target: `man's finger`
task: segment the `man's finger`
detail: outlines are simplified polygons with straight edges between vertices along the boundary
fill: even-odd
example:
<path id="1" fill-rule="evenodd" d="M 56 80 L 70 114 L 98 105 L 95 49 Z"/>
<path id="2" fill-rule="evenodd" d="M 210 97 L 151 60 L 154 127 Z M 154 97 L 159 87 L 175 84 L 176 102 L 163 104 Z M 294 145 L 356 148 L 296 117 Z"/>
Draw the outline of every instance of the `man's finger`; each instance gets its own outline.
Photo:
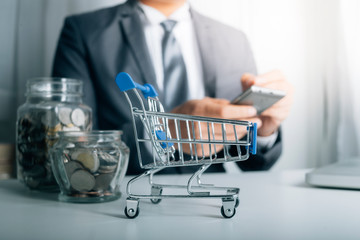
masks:
<path id="1" fill-rule="evenodd" d="M 215 128 L 210 130 L 212 131 L 210 132 L 214 133 L 215 138 L 217 139 L 221 139 L 223 136 L 223 129 L 221 125 L 222 124 L 215 124 L 211 127 Z M 236 126 L 235 131 L 236 129 L 236 135 L 241 138 L 245 133 L 246 135 L 247 130 L 246 126 L 241 126 L 243 125 L 239 126 Z M 235 135 L 234 129 L 233 125 L 227 125 L 225 131 L 226 129 L 226 135 L 228 139 L 234 137 Z M 262 122 L 261 119 L 256 117 L 257 118 L 253 118 L 241 119 L 244 121 L 249 121 L 253 123 L 257 123 L 257 127 L 259 128 L 262 126 Z M 206 125 L 201 128 L 203 133 L 203 135 L 202 133 L 203 138 L 208 138 L 207 126 Z M 211 135 L 210 138 L 212 137 Z"/>
<path id="2" fill-rule="evenodd" d="M 229 104 L 231 105 L 226 105 L 221 107 L 219 114 L 221 118 L 227 119 L 231 119 L 248 118 L 253 117 L 257 115 L 257 111 L 256 110 L 253 106 L 241 105 L 235 105 Z"/>
<path id="3" fill-rule="evenodd" d="M 255 75 L 249 73 L 245 73 L 241 78 L 241 83 L 243 91 L 245 91 L 253 85 L 255 84 L 255 79 L 256 79 Z"/>
<path id="4" fill-rule="evenodd" d="M 226 99 L 215 98 L 211 98 L 207 97 L 206 99 L 210 102 L 218 104 L 225 105 L 230 103 L 230 101 Z"/>
<path id="5" fill-rule="evenodd" d="M 290 108 L 270 108 L 262 112 L 260 116 L 263 117 L 270 117 L 283 120 L 284 119 L 287 117 L 290 112 Z"/>

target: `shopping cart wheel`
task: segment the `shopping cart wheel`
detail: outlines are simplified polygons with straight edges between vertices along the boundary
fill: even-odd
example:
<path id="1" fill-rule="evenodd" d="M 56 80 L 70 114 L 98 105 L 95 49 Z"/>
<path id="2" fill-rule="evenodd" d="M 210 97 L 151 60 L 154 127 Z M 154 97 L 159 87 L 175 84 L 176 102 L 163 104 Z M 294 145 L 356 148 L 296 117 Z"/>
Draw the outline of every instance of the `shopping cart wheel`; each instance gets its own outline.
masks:
<path id="1" fill-rule="evenodd" d="M 138 216 L 139 212 L 139 199 L 134 198 L 130 197 L 129 196 L 126 200 L 126 206 L 124 210 L 125 215 L 129 218 L 136 218 Z"/>
<path id="2" fill-rule="evenodd" d="M 236 209 L 239 205 L 239 201 L 240 202 L 238 197 L 237 196 L 235 203 L 235 207 Z"/>
<path id="3" fill-rule="evenodd" d="M 236 213 L 236 209 L 234 208 L 226 208 L 225 210 L 223 205 L 221 208 L 221 213 L 224 218 L 232 218 Z"/>
<path id="4" fill-rule="evenodd" d="M 150 199 L 153 204 L 159 204 L 160 203 L 162 199 L 157 199 L 153 198 L 155 199 Z"/>
<path id="5" fill-rule="evenodd" d="M 151 195 L 156 196 L 161 196 L 162 194 L 163 189 L 158 187 L 154 187 L 154 185 L 151 190 Z M 151 199 L 150 199 L 153 204 L 158 204 L 160 203 L 162 199 L 160 198 L 153 198 Z"/>
<path id="6" fill-rule="evenodd" d="M 135 208 L 137 209 L 129 208 L 129 209 L 126 207 L 125 206 L 124 212 L 127 217 L 133 219 L 131 218 L 136 218 L 139 214 L 139 207 Z"/>

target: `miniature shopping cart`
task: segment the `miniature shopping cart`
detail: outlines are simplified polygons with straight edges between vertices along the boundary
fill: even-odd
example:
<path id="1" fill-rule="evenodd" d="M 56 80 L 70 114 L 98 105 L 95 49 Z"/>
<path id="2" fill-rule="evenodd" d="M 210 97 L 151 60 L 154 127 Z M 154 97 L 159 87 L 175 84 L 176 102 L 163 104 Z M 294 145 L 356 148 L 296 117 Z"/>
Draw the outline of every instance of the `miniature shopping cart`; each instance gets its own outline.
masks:
<path id="1" fill-rule="evenodd" d="M 127 185 L 127 191 L 128 197 L 126 201 L 125 214 L 128 218 L 134 218 L 139 215 L 139 199 L 150 199 L 155 205 L 165 198 L 218 198 L 222 200 L 221 214 L 226 218 L 232 218 L 236 212 L 235 208 L 239 205 L 239 188 L 223 187 L 216 187 L 210 184 L 202 184 L 201 175 L 211 164 L 247 160 L 250 154 L 256 154 L 256 142 L 257 128 L 256 123 L 186 115 L 165 113 L 163 107 L 153 86 L 149 84 L 141 85 L 135 83 L 127 73 L 119 73 L 116 78 L 117 85 L 125 95 L 131 109 L 134 133 L 140 167 L 147 171 L 131 179 Z M 187 185 L 179 185 L 157 184 L 153 182 L 153 175 L 167 167 L 179 167 L 182 166 L 199 166 L 198 170 L 189 178 Z M 134 194 L 131 190 L 133 183 L 145 177 L 149 177 L 149 194 Z M 163 194 L 163 189 L 173 190 L 177 194 Z M 150 157 L 142 157 L 143 152 L 151 152 Z M 139 127 L 142 123 L 143 128 Z M 180 194 L 181 190 L 185 193 Z"/>

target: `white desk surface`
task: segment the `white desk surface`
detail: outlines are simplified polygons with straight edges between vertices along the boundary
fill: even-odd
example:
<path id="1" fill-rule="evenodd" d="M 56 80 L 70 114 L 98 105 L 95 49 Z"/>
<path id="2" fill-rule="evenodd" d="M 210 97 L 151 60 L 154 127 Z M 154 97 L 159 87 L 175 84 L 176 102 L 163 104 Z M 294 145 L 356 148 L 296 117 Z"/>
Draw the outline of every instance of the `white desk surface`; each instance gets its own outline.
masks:
<path id="1" fill-rule="evenodd" d="M 261 172 L 243 173 L 235 175 L 227 174 L 204 174 L 203 183 L 213 183 L 224 186 L 235 186 L 240 187 L 240 205 L 235 216 L 230 219 L 225 219 L 220 215 L 221 199 L 164 199 L 159 205 L 154 205 L 147 200 L 141 200 L 140 205 L 140 215 L 135 219 L 127 219 L 124 214 L 125 193 L 119 200 L 107 203 L 87 204 L 80 204 L 57 202 L 57 194 L 48 194 L 29 191 L 16 180 L 8 180 L 0 181 L 0 239 L 8 240 L 13 239 L 70 239 L 74 240 L 83 239 L 89 240 L 94 239 L 165 239 L 169 240 L 182 239 L 315 239 L 360 239 L 360 191 L 314 188 L 307 186 L 304 182 L 305 170 L 280 172 Z M 181 184 L 189 175 L 158 176 L 159 182 L 174 181 Z"/>

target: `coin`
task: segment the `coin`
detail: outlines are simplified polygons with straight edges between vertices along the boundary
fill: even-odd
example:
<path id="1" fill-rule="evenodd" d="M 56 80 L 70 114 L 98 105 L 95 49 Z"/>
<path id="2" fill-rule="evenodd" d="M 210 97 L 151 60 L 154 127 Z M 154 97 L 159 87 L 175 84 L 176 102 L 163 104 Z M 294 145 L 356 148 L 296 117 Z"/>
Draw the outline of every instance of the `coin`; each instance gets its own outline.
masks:
<path id="1" fill-rule="evenodd" d="M 71 114 L 71 119 L 72 123 L 76 126 L 83 126 L 85 123 L 85 113 L 79 108 L 77 108 L 73 110 Z"/>
<path id="2" fill-rule="evenodd" d="M 83 168 L 82 164 L 77 161 L 70 161 L 65 164 L 64 164 L 67 175 L 70 176 L 76 171 L 80 169 L 84 169 Z"/>
<path id="3" fill-rule="evenodd" d="M 71 122 L 72 122 L 70 117 L 72 110 L 72 109 L 67 107 L 63 107 L 58 109 L 58 117 L 61 123 L 65 125 L 71 124 Z"/>
<path id="4" fill-rule="evenodd" d="M 87 197 L 100 197 L 104 196 L 104 194 L 100 192 L 94 191 L 90 191 L 92 192 L 85 192 L 83 193 L 87 195 Z"/>
<path id="5" fill-rule="evenodd" d="M 90 123 L 87 119 L 88 116 L 85 111 L 78 107 L 73 111 L 74 108 L 70 106 L 58 105 L 53 105 L 42 108 L 32 108 L 23 114 L 18 116 L 17 125 L 17 148 L 18 152 L 17 157 L 19 177 L 31 188 L 38 189 L 57 185 L 52 173 L 48 151 L 58 140 L 57 133 L 62 130 L 67 131 L 80 131 L 81 128 L 88 129 Z M 96 159 L 92 168 L 90 165 L 90 169 L 97 169 Z M 76 170 L 77 170 L 75 166 L 74 169 L 70 170 L 70 174 Z M 67 161 L 71 161 L 71 157 L 68 157 Z M 81 125 L 81 126 L 74 125 L 75 123 Z M 81 169 L 84 169 L 83 165 Z"/>
<path id="6" fill-rule="evenodd" d="M 99 160 L 96 154 L 92 152 L 89 150 L 76 150 L 71 154 L 71 158 L 80 162 L 84 167 L 88 169 L 92 172 L 96 172 L 98 170 L 99 166 Z"/>
<path id="7" fill-rule="evenodd" d="M 23 117 L 19 119 L 19 124 L 18 124 L 20 129 L 29 129 L 31 126 L 32 125 L 29 115 L 27 115 L 23 116 Z"/>
<path id="8" fill-rule="evenodd" d="M 114 194 L 114 193 L 110 191 L 106 191 L 102 194 L 105 196 L 113 196 Z"/>
<path id="9" fill-rule="evenodd" d="M 50 135 L 54 135 L 54 134 L 62 129 L 62 125 L 59 123 L 53 127 L 49 127 L 47 130 L 47 134 Z"/>
<path id="10" fill-rule="evenodd" d="M 15 152 L 14 145 L 12 144 L 8 144 L 0 143 L 0 168 L 2 164 L 12 164 L 12 160 L 14 156 L 13 155 Z"/>
<path id="11" fill-rule="evenodd" d="M 65 131 L 80 131 L 80 128 L 78 127 L 73 126 L 69 125 L 68 126 L 64 126 L 62 130 Z"/>
<path id="12" fill-rule="evenodd" d="M 102 191 L 107 190 L 109 188 L 110 184 L 114 177 L 114 174 L 110 174 L 112 173 L 108 174 L 101 174 L 97 176 L 95 180 L 96 182 L 94 188 L 95 190 Z"/>
<path id="13" fill-rule="evenodd" d="M 108 164 L 117 164 L 118 161 L 119 160 L 110 154 L 102 151 L 99 151 L 98 155 L 101 161 L 106 162 Z"/>
<path id="14" fill-rule="evenodd" d="M 86 192 L 92 190 L 95 185 L 95 180 L 94 176 L 87 171 L 85 170 L 77 170 L 71 175 L 70 180 L 71 187 L 78 191 L 82 192 L 84 191 Z"/>
<path id="15" fill-rule="evenodd" d="M 99 173 L 103 173 L 103 174 L 107 173 L 111 173 L 115 172 L 117 165 L 100 165 L 99 170 L 98 169 Z"/>
<path id="16" fill-rule="evenodd" d="M 89 196 L 87 194 L 79 193 L 73 193 L 69 194 L 69 196 L 79 198 L 86 198 Z"/>
<path id="17" fill-rule="evenodd" d="M 28 177 L 35 178 L 41 178 L 45 176 L 46 174 L 46 169 L 45 167 L 41 165 L 36 164 L 29 170 L 31 171 L 28 171 L 24 174 Z"/>
<path id="18" fill-rule="evenodd" d="M 113 156 L 105 152 L 99 152 L 98 155 L 100 160 L 100 164 L 99 171 L 101 173 L 109 173 L 114 172 L 116 168 L 118 163 L 118 159 L 117 159 Z"/>

